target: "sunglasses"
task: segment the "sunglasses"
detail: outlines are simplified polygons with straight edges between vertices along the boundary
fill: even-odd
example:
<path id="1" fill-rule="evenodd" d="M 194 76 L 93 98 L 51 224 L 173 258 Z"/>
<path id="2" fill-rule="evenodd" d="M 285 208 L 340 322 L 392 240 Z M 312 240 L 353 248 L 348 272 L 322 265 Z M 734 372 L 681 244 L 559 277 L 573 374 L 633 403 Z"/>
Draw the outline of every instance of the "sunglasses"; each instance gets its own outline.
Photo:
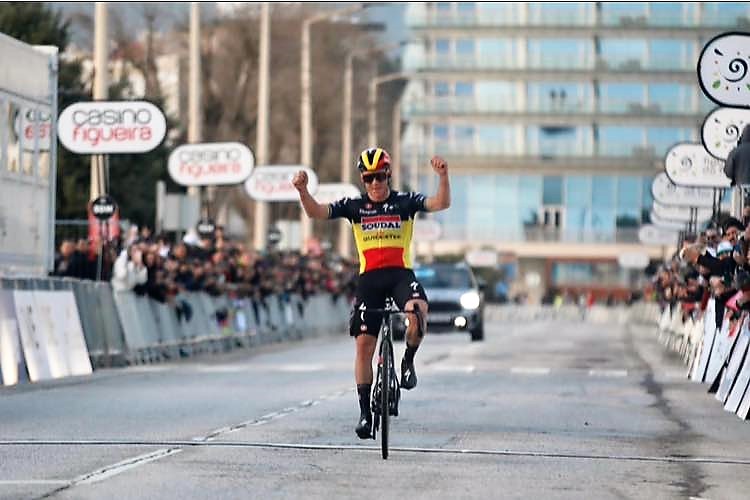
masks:
<path id="1" fill-rule="evenodd" d="M 367 175 L 363 175 L 363 179 L 364 183 L 369 184 L 373 182 L 374 180 L 378 180 L 380 182 L 384 182 L 388 177 L 387 173 L 382 172 L 378 172 L 378 173 Z"/>

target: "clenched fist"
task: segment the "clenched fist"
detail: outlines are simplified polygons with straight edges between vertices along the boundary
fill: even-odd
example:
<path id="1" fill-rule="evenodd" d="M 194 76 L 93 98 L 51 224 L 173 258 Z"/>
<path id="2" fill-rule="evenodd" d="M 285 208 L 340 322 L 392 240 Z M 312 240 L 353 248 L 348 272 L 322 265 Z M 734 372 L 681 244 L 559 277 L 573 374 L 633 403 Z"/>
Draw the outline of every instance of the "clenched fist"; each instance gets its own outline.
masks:
<path id="1" fill-rule="evenodd" d="M 308 181 L 308 174 L 303 170 L 301 170 L 296 173 L 292 179 L 292 183 L 295 188 L 299 191 L 301 191 L 307 187 Z"/>
<path id="2" fill-rule="evenodd" d="M 437 156 L 433 156 L 431 160 L 431 165 L 434 171 L 440 176 L 447 175 L 447 162 L 441 157 Z"/>

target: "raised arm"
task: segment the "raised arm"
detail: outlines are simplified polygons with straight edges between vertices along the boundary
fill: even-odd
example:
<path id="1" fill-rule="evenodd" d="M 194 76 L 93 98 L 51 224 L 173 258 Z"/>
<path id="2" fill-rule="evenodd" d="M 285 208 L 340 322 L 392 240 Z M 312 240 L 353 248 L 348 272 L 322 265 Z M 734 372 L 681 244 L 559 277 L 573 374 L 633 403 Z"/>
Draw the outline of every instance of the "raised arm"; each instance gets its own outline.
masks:
<path id="1" fill-rule="evenodd" d="M 439 181 L 438 190 L 435 196 L 427 198 L 425 202 L 425 207 L 428 211 L 433 212 L 443 210 L 449 208 L 450 204 L 450 187 L 448 175 L 447 162 L 442 158 L 438 156 L 434 156 L 431 160 L 432 169 L 439 175 Z"/>
<path id="2" fill-rule="evenodd" d="M 314 199 L 307 189 L 308 177 L 305 171 L 299 170 L 292 179 L 292 183 L 299 193 L 301 203 L 308 217 L 315 219 L 327 219 L 329 216 L 329 208 L 327 204 L 320 204 Z"/>

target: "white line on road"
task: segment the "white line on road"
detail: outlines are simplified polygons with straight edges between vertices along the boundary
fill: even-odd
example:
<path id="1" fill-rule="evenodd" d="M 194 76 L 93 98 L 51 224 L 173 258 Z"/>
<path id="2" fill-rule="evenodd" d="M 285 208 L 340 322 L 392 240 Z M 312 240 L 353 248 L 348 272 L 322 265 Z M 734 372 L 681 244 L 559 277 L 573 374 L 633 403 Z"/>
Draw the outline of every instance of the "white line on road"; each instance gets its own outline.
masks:
<path id="1" fill-rule="evenodd" d="M 544 367 L 513 367 L 510 372 L 514 374 L 527 375 L 548 375 L 550 372 L 550 368 Z"/>
<path id="2" fill-rule="evenodd" d="M 31 485 L 61 485 L 71 483 L 67 480 L 0 480 L 0 486 Z"/>
<path id="3" fill-rule="evenodd" d="M 149 453 L 137 456 L 94 471 L 78 477 L 70 482 L 70 486 L 74 486 L 80 484 L 91 484 L 101 481 L 150 462 L 181 452 L 181 448 L 165 448 Z"/>
<path id="4" fill-rule="evenodd" d="M 440 372 L 452 372 L 471 373 L 475 372 L 476 368 L 474 365 L 436 365 L 429 368 L 432 370 Z"/>
<path id="5" fill-rule="evenodd" d="M 589 376 L 612 377 L 625 377 L 629 374 L 627 370 L 618 370 L 614 369 L 610 370 L 604 369 L 592 369 L 588 371 Z"/>

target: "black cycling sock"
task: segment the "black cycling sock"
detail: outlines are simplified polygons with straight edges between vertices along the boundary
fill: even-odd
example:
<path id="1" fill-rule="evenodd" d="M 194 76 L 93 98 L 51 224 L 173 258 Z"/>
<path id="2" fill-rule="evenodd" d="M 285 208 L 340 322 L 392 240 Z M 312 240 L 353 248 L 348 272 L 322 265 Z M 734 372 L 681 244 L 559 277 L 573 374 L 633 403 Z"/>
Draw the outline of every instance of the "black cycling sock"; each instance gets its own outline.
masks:
<path id="1" fill-rule="evenodd" d="M 357 384 L 357 391 L 359 399 L 359 402 L 361 413 L 370 413 L 370 400 L 371 384 Z"/>
<path id="2" fill-rule="evenodd" d="M 411 346 L 407 341 L 406 346 L 406 350 L 404 356 L 404 358 L 408 364 L 412 365 L 414 361 L 414 357 L 419 347 L 419 345 L 415 346 Z"/>

